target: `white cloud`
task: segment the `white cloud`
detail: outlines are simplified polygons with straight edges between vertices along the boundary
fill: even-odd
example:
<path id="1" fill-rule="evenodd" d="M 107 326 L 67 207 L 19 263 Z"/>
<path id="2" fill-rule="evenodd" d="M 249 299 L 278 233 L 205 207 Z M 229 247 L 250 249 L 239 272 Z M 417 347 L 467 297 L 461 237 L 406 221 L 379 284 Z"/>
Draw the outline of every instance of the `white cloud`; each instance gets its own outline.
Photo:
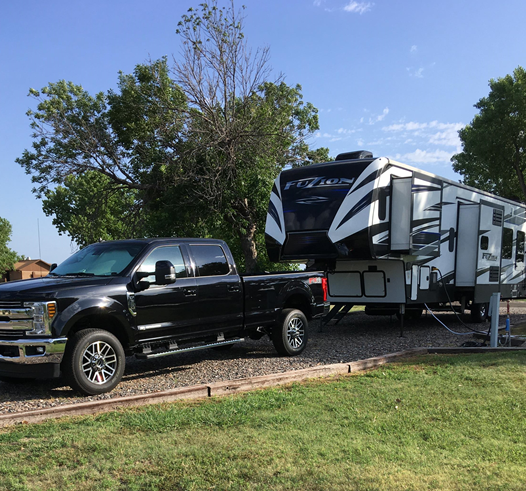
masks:
<path id="1" fill-rule="evenodd" d="M 460 149 L 461 144 L 459 136 L 457 132 L 465 126 L 459 123 L 458 123 L 450 125 L 443 131 L 430 135 L 429 142 L 431 144 L 445 146 L 451 146 Z"/>
<path id="2" fill-rule="evenodd" d="M 418 165 L 427 164 L 433 164 L 450 163 L 451 158 L 455 152 L 449 152 L 442 150 L 438 150 L 430 151 L 418 149 L 413 152 L 408 153 L 404 154 L 396 154 L 395 159 L 402 162 L 412 164 L 420 164 Z"/>
<path id="3" fill-rule="evenodd" d="M 386 106 L 381 114 L 373 118 L 370 118 L 369 120 L 369 124 L 371 125 L 381 121 L 386 117 L 389 112 L 389 108 L 387 107 Z"/>
<path id="4" fill-rule="evenodd" d="M 464 127 L 464 123 L 440 123 L 436 120 L 429 123 L 419 123 L 415 122 L 399 123 L 383 127 L 382 130 L 388 132 L 412 132 L 417 135 L 421 135 L 423 134 L 422 130 L 429 130 L 427 129 L 439 130 L 439 132 L 432 135 L 428 135 L 430 143 L 446 145 L 452 145 L 453 138 L 454 136 L 458 137 L 457 132 Z"/>
<path id="5" fill-rule="evenodd" d="M 356 2 L 358 1 L 352 0 L 348 3 L 348 4 L 343 7 L 344 11 L 352 13 L 357 13 L 361 15 L 371 10 L 372 6 L 374 6 L 374 3 Z"/>
<path id="6" fill-rule="evenodd" d="M 339 134 L 349 135 L 354 133 L 360 130 L 352 129 L 339 128 L 337 131 L 338 135 Z"/>
<path id="7" fill-rule="evenodd" d="M 423 73 L 425 69 L 422 67 L 416 69 L 412 67 L 409 67 L 406 69 L 409 75 L 409 76 L 419 78 L 424 78 L 424 77 Z"/>
<path id="8" fill-rule="evenodd" d="M 387 131 L 415 131 L 430 127 L 429 126 L 429 123 L 422 123 L 410 122 L 408 123 L 403 123 L 395 124 L 382 128 L 382 130 Z"/>
<path id="9" fill-rule="evenodd" d="M 416 53 L 418 49 L 416 45 L 412 45 L 410 49 L 410 53 Z"/>

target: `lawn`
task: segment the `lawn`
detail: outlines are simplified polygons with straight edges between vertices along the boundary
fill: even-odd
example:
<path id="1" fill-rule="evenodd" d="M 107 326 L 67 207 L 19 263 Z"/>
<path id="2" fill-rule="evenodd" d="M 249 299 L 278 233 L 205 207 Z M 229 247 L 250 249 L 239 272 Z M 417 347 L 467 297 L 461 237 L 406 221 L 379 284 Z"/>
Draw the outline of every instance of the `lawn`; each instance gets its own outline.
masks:
<path id="1" fill-rule="evenodd" d="M 267 490 L 416 490 L 429 489 L 452 490 L 523 490 L 526 482 L 526 353 L 511 352 L 479 355 L 429 356 L 385 366 L 367 373 L 316 381 L 204 401 L 158 405 L 89 417 L 53 421 L 36 425 L 24 425 L 0 430 L 0 490 L 75 489 L 174 490 L 234 489 Z"/>

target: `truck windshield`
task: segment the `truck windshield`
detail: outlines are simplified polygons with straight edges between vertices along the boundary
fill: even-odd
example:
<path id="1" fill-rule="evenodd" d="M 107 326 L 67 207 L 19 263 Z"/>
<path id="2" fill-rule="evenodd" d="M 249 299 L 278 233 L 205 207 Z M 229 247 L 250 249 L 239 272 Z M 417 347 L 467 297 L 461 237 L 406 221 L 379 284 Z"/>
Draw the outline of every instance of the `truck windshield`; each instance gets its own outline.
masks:
<path id="1" fill-rule="evenodd" d="M 119 275 L 131 262 L 140 252 L 146 245 L 138 243 L 97 243 L 86 247 L 77 252 L 62 263 L 49 274 L 52 276 L 110 276 Z"/>

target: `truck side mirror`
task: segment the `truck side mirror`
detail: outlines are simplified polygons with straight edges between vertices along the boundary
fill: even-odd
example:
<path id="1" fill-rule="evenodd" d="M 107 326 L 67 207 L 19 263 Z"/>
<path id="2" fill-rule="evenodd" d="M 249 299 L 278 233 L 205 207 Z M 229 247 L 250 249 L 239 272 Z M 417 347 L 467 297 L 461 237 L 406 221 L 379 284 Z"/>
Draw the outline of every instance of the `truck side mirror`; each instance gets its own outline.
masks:
<path id="1" fill-rule="evenodd" d="M 155 272 L 156 284 L 161 285 L 166 285 L 175 283 L 176 279 L 175 268 L 173 264 L 169 261 L 166 260 L 156 261 Z"/>
<path id="2" fill-rule="evenodd" d="M 52 263 L 50 268 L 50 272 L 51 272 L 55 269 L 57 268 L 57 263 Z"/>

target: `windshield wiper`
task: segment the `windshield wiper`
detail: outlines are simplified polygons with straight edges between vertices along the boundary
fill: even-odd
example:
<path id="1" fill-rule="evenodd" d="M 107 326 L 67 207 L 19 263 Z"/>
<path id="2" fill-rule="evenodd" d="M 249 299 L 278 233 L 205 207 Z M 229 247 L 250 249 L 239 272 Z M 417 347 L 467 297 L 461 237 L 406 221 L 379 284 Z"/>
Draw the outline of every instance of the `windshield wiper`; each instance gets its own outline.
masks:
<path id="1" fill-rule="evenodd" d="M 60 276 L 66 276 L 85 277 L 91 277 L 96 275 L 94 273 L 80 272 L 69 272 L 62 275 Z"/>

